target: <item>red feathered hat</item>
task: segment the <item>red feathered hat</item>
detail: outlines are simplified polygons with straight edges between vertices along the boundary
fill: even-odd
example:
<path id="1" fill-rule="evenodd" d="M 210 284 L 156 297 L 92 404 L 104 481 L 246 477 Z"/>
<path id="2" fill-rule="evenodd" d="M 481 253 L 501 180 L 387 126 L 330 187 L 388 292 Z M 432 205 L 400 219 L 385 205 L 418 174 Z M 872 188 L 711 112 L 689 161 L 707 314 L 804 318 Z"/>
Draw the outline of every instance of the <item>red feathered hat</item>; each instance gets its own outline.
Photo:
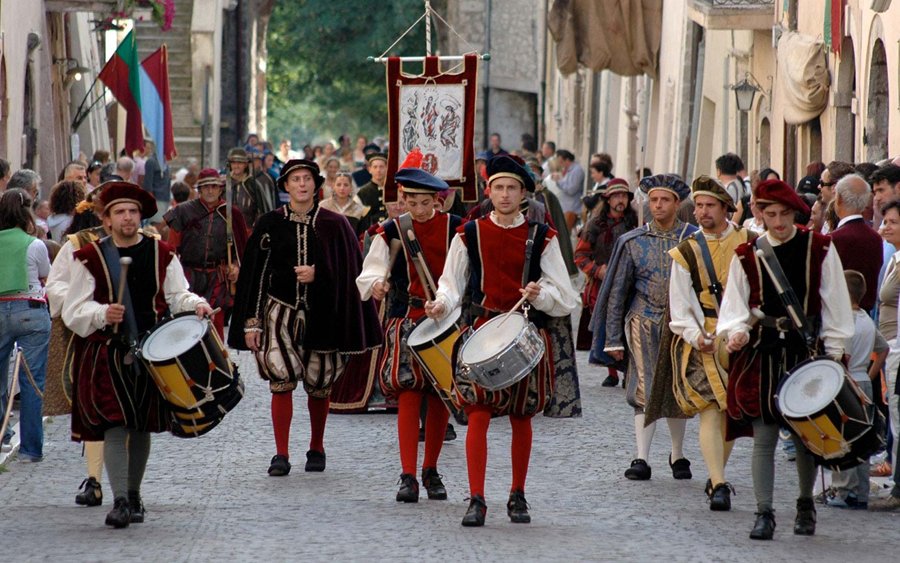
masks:
<path id="1" fill-rule="evenodd" d="M 771 179 L 762 182 L 757 186 L 756 199 L 757 204 L 766 204 L 779 203 L 805 214 L 811 213 L 808 205 L 803 201 L 792 187 L 783 181 L 775 179 Z"/>

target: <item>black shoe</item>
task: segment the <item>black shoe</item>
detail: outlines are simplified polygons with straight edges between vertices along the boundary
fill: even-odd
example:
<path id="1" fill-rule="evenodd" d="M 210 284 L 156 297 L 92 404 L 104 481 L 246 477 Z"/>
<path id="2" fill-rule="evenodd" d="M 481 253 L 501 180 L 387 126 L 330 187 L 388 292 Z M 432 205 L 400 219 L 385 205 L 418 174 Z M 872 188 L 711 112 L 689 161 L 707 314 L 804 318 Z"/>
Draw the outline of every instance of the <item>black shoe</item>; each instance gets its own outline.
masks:
<path id="1" fill-rule="evenodd" d="M 131 523 L 144 523 L 145 511 L 139 491 L 128 491 L 128 498 L 129 508 L 131 513 L 130 520 Z"/>
<path id="2" fill-rule="evenodd" d="M 673 462 L 670 453 L 669 460 L 669 464 L 672 470 L 673 478 L 677 480 L 687 480 L 692 479 L 692 473 L 690 469 L 690 461 L 685 458 L 681 458 Z"/>
<path id="3" fill-rule="evenodd" d="M 651 477 L 651 468 L 644 459 L 636 459 L 631 462 L 630 468 L 625 471 L 625 477 L 631 480 L 649 480 Z"/>
<path id="4" fill-rule="evenodd" d="M 123 496 L 115 498 L 113 509 L 107 514 L 105 522 L 106 524 L 115 528 L 124 528 L 129 526 L 131 522 L 131 514 L 128 498 Z"/>
<path id="5" fill-rule="evenodd" d="M 720 483 L 713 488 L 710 480 L 707 480 L 706 489 L 706 493 L 708 496 L 710 508 L 711 511 L 729 511 L 731 508 L 731 495 L 734 491 L 733 486 L 727 482 Z"/>
<path id="6" fill-rule="evenodd" d="M 511 492 L 509 498 L 507 505 L 507 513 L 512 523 L 529 523 L 532 521 L 528 511 L 529 506 L 525 498 L 523 491 L 517 490 Z"/>
<path id="7" fill-rule="evenodd" d="M 445 500 L 448 498 L 446 489 L 439 474 L 435 468 L 423 468 L 422 473 L 422 485 L 426 488 L 428 499 L 433 500 Z"/>
<path id="8" fill-rule="evenodd" d="M 467 527 L 479 527 L 484 525 L 485 521 L 487 507 L 484 498 L 480 495 L 473 495 L 470 500 L 470 504 L 461 522 L 462 526 Z"/>
<path id="9" fill-rule="evenodd" d="M 809 498 L 799 498 L 797 501 L 797 513 L 794 525 L 794 535 L 814 535 L 816 526 L 816 511 L 813 499 Z"/>
<path id="10" fill-rule="evenodd" d="M 773 511 L 765 511 L 760 513 L 756 513 L 757 518 L 754 526 L 749 535 L 750 539 L 767 540 L 771 540 L 773 537 L 776 525 Z"/>
<path id="11" fill-rule="evenodd" d="M 604 380 L 601 384 L 601 386 L 606 387 L 616 387 L 619 383 L 619 379 L 617 375 L 609 374 Z"/>
<path id="12" fill-rule="evenodd" d="M 401 486 L 396 496 L 396 502 L 413 503 L 417 503 L 419 499 L 419 484 L 412 474 L 401 474 L 399 482 L 398 482 Z"/>
<path id="13" fill-rule="evenodd" d="M 272 458 L 268 472 L 268 476 L 285 476 L 289 474 L 291 469 L 291 465 L 288 460 L 287 456 L 281 455 L 276 455 Z"/>
<path id="14" fill-rule="evenodd" d="M 83 492 L 78 493 L 75 498 L 76 504 L 86 506 L 101 506 L 103 498 L 101 484 L 93 477 L 89 477 L 84 480 L 79 488 Z"/>
<path id="15" fill-rule="evenodd" d="M 326 456 L 325 452 L 320 452 L 316 450 L 309 450 L 306 455 L 307 459 L 305 466 L 305 472 L 321 472 L 325 470 L 326 466 Z"/>
<path id="16" fill-rule="evenodd" d="M 454 429 L 453 425 L 448 423 L 444 439 L 445 442 L 452 441 L 457 439 L 457 434 Z"/>

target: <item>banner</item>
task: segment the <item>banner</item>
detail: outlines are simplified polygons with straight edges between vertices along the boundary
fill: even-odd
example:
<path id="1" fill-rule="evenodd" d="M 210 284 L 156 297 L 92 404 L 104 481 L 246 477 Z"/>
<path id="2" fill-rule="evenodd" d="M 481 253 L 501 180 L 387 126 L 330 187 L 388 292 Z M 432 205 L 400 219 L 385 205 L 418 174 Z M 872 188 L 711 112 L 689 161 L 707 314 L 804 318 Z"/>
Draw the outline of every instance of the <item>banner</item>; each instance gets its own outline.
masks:
<path id="1" fill-rule="evenodd" d="M 426 57 L 423 74 L 415 76 L 403 73 L 401 61 L 396 57 L 389 58 L 387 68 L 388 109 L 390 134 L 387 177 L 385 185 L 385 202 L 396 202 L 397 188 L 394 176 L 400 164 L 415 147 L 424 154 L 421 168 L 444 180 L 452 187 L 462 188 L 462 201 L 477 201 L 477 188 L 473 147 L 478 55 L 465 55 L 462 71 L 457 73 L 441 73 L 438 57 Z"/>

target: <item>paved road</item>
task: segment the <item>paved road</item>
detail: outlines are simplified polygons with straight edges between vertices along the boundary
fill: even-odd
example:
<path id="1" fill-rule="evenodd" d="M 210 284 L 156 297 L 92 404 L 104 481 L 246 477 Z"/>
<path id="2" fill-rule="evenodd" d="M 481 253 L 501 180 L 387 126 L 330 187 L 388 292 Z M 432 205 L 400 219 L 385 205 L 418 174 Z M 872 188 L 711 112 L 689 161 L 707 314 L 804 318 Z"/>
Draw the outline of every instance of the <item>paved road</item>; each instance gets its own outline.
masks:
<path id="1" fill-rule="evenodd" d="M 143 493 L 148 512 L 147 522 L 124 530 L 110 530 L 102 524 L 112 499 L 99 508 L 77 507 L 72 500 L 84 472 L 79 446 L 68 441 L 68 417 L 58 417 L 48 424 L 44 462 L 35 465 L 11 461 L 0 478 L 0 537 L 14 560 L 107 561 L 137 559 L 152 561 L 263 560 L 371 560 L 378 557 L 405 560 L 620 560 L 861 561 L 891 558 L 900 526 L 900 516 L 819 508 L 819 535 L 799 538 L 791 533 L 797 477 L 791 464 L 778 455 L 776 500 L 778 526 L 775 542 L 752 542 L 746 537 L 755 516 L 749 470 L 750 440 L 738 442 L 728 472 L 737 489 L 732 513 L 710 513 L 702 490 L 706 477 L 697 447 L 696 420 L 689 423 L 686 450 L 696 473 L 693 481 L 674 482 L 666 464 L 668 452 L 665 424 L 660 427 L 651 456 L 654 479 L 639 484 L 621 476 L 632 456 L 633 422 L 621 389 L 602 389 L 598 373 L 579 356 L 585 415 L 577 420 L 535 419 L 535 440 L 527 491 L 534 522 L 529 525 L 511 525 L 504 511 L 510 476 L 508 422 L 496 419 L 491 430 L 487 481 L 488 519 L 484 529 L 465 529 L 458 525 L 467 505 L 464 437 L 445 445 L 440 467 L 449 490 L 449 501 L 421 501 L 416 505 L 397 504 L 394 499 L 399 468 L 394 416 L 381 414 L 330 416 L 326 440 L 328 470 L 322 474 L 304 474 L 301 464 L 286 478 L 270 478 L 265 473 L 274 448 L 268 419 L 268 388 L 259 380 L 247 353 L 237 357 L 247 382 L 247 396 L 216 430 L 200 439 L 180 440 L 167 435 L 155 437 Z M 302 460 L 309 433 L 304 399 L 295 403 L 293 458 Z"/>

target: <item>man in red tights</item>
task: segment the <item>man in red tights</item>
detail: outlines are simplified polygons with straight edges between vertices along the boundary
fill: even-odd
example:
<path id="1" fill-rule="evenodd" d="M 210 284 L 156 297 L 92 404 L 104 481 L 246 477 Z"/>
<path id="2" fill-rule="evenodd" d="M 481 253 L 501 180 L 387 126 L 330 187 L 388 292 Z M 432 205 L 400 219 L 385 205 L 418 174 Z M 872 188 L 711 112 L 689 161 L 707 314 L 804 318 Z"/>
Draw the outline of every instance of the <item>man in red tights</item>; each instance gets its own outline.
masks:
<path id="1" fill-rule="evenodd" d="M 428 401 L 425 425 L 425 449 L 422 470 L 422 481 L 429 499 L 446 500 L 447 493 L 437 469 L 437 463 L 441 450 L 450 414 L 423 369 L 410 353 L 405 341 L 417 322 L 425 317 L 424 304 L 434 288 L 425 289 L 429 284 L 427 277 L 423 280 L 419 272 L 423 267 L 428 269 L 434 281 L 441 275 L 449 246 L 462 220 L 457 216 L 435 210 L 435 195 L 448 187 L 446 182 L 418 168 L 418 160 L 407 160 L 395 176 L 407 213 L 381 224 L 363 263 L 363 270 L 356 281 L 363 299 L 375 298 L 381 300 L 388 296 L 388 322 L 386 328 L 386 344 L 378 370 L 380 384 L 385 396 L 396 398 L 398 405 L 398 433 L 402 471 L 396 501 L 401 502 L 418 502 L 419 486 L 416 477 L 420 406 L 424 395 Z M 408 234 L 411 229 L 415 235 L 412 240 Z M 415 150 L 411 155 L 422 154 Z"/>
<path id="2" fill-rule="evenodd" d="M 497 156 L 488 161 L 488 192 L 494 208 L 490 215 L 465 224 L 453 239 L 434 300 L 424 306 L 429 317 L 440 318 L 457 307 L 467 295 L 472 303 L 465 315 L 469 323 L 477 329 L 492 317 L 510 311 L 523 296 L 528 302 L 528 316 L 538 327 L 546 347 L 544 355 L 529 375 L 511 386 L 492 392 L 471 381 L 457 369 L 455 377 L 457 400 L 464 405 L 469 420 L 466 443 L 467 464 L 470 490 L 470 504 L 462 522 L 462 526 L 484 526 L 487 508 L 485 498 L 485 477 L 487 458 L 487 430 L 492 416 L 508 416 L 512 427 L 512 484 L 506 510 L 513 523 L 527 523 L 531 521 L 524 492 L 532 441 L 531 418 L 543 409 L 552 392 L 554 375 L 551 340 L 542 326 L 547 315 L 557 317 L 568 315 L 578 306 L 578 295 L 572 286 L 560 250 L 556 231 L 546 225 L 527 221 L 520 211 L 520 203 L 534 181 L 524 168 L 509 156 Z"/>

